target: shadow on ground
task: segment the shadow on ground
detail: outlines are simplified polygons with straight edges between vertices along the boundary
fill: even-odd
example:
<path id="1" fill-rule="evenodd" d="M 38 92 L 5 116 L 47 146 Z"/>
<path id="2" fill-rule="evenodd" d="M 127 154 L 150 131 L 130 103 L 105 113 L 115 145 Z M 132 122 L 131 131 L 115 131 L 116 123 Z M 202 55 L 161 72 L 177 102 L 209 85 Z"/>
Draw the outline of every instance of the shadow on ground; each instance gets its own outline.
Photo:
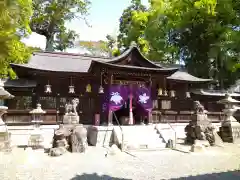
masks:
<path id="1" fill-rule="evenodd" d="M 215 179 L 216 180 L 239 180 L 240 178 L 240 170 L 234 170 L 236 171 L 231 171 L 218 173 L 206 174 L 201 175 L 193 176 L 184 177 L 171 179 L 172 180 L 209 180 L 207 179 L 211 180 Z"/>
<path id="2" fill-rule="evenodd" d="M 69 180 L 133 180 L 131 179 L 119 178 L 113 177 L 106 175 L 99 175 L 95 173 L 93 174 L 87 174 L 77 175 Z"/>

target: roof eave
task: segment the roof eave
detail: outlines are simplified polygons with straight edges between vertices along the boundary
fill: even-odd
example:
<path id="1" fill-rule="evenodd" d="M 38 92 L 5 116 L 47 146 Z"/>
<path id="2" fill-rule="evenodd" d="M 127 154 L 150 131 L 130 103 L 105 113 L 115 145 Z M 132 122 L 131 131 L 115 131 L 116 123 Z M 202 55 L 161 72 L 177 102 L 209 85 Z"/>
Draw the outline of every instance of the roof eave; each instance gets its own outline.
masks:
<path id="1" fill-rule="evenodd" d="M 197 83 L 205 83 L 213 81 L 212 79 L 206 79 L 192 80 L 189 79 L 189 80 L 175 78 L 167 77 L 167 80 L 176 81 L 184 82 Z"/>
<path id="2" fill-rule="evenodd" d="M 10 64 L 11 68 L 15 69 L 17 68 L 24 69 L 26 71 L 36 71 L 47 72 L 45 73 L 49 72 L 52 73 L 50 72 L 55 73 L 89 73 L 91 70 L 92 63 L 90 66 L 88 70 L 89 71 L 83 71 L 85 72 L 81 71 L 56 71 L 43 69 L 39 69 L 31 67 L 27 67 L 26 65 L 18 64 L 14 64 L 12 63 Z"/>

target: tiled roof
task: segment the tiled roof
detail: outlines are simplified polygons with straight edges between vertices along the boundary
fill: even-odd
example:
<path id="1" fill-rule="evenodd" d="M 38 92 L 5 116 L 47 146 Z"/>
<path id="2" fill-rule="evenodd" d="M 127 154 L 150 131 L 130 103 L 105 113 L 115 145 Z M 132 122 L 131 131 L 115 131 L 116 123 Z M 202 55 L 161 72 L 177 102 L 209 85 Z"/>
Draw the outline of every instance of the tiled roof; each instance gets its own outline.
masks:
<path id="1" fill-rule="evenodd" d="M 200 89 L 196 90 L 192 90 L 191 92 L 195 94 L 203 95 L 208 96 L 212 96 L 223 97 L 228 93 L 230 96 L 235 97 L 240 97 L 240 94 L 238 93 L 229 93 L 229 92 L 225 90 L 221 91 L 213 90 L 207 90 Z"/>
<path id="2" fill-rule="evenodd" d="M 140 67 L 128 65 L 123 65 L 115 64 L 118 60 L 122 60 L 121 59 L 126 57 L 135 47 L 131 47 L 130 49 L 126 51 L 121 55 L 117 57 L 113 58 L 98 57 L 83 55 L 67 53 L 51 52 L 40 52 L 34 53 L 27 64 L 11 64 L 12 67 L 24 68 L 36 70 L 50 71 L 57 72 L 80 72 L 85 73 L 89 72 L 91 68 L 93 63 L 97 63 L 104 64 L 108 66 L 121 68 L 138 69 L 146 70 L 161 71 L 175 71 L 178 69 L 176 68 L 172 68 L 170 67 L 164 68 L 144 58 L 144 61 L 149 64 L 150 67 Z"/>
<path id="3" fill-rule="evenodd" d="M 230 92 L 240 93 L 240 79 L 238 80 L 237 80 L 235 84 L 231 86 L 228 90 Z"/>
<path id="4" fill-rule="evenodd" d="M 35 53 L 30 59 L 28 64 L 13 64 L 11 65 L 16 66 L 23 67 L 33 69 L 50 71 L 63 72 L 88 72 L 92 62 L 93 61 L 91 60 L 95 58 L 69 54 L 53 53 L 44 52 L 42 53 Z"/>
<path id="5" fill-rule="evenodd" d="M 193 76 L 192 75 L 187 73 L 187 72 L 182 71 L 178 71 L 176 72 L 170 76 L 168 77 L 167 78 L 167 79 L 172 80 L 182 81 L 195 82 L 208 82 L 212 80 L 210 79 L 204 79 Z"/>

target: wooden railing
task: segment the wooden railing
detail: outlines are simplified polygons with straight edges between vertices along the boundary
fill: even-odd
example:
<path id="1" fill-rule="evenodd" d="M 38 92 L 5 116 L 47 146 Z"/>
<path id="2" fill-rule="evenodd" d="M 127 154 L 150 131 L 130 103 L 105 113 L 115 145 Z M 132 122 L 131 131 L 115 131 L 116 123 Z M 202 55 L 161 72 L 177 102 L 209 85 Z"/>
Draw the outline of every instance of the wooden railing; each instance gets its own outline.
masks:
<path id="1" fill-rule="evenodd" d="M 155 111 L 157 110 L 153 111 L 153 122 L 156 123 L 186 123 L 192 120 L 191 119 L 191 118 L 194 112 L 192 111 L 173 111 L 169 110 L 161 111 Z M 220 122 L 223 120 L 224 116 L 222 112 L 208 112 L 208 118 L 213 122 Z M 235 116 L 236 119 L 239 120 L 240 120 L 240 113 L 236 113 Z"/>
<path id="2" fill-rule="evenodd" d="M 159 111 L 161 110 L 157 110 L 153 111 L 152 116 L 153 123 L 186 123 L 190 121 L 193 114 L 193 111 L 177 111 L 165 110 Z M 29 114 L 30 110 L 8 110 L 8 111 L 3 117 L 4 122 L 8 125 L 28 125 L 32 124 L 32 116 Z M 46 114 L 42 116 L 43 121 L 42 124 L 50 125 L 53 124 L 58 124 L 63 122 L 63 115 L 65 114 L 61 113 L 57 114 L 57 110 L 46 110 L 47 112 Z M 222 112 L 208 112 L 208 118 L 213 122 L 220 122 L 222 121 L 224 116 Z M 240 112 L 238 111 L 234 116 L 239 122 L 240 120 Z"/>
<path id="3" fill-rule="evenodd" d="M 8 125 L 29 125 L 33 123 L 31 122 L 33 119 L 33 118 L 29 112 L 31 111 L 29 110 L 8 110 L 8 111 L 3 117 L 4 122 Z M 60 120 L 61 122 L 61 114 L 57 114 L 57 111 L 55 110 L 46 110 L 46 115 L 45 113 L 42 117 L 43 122 L 41 124 L 51 125 L 52 124 L 57 124 Z"/>

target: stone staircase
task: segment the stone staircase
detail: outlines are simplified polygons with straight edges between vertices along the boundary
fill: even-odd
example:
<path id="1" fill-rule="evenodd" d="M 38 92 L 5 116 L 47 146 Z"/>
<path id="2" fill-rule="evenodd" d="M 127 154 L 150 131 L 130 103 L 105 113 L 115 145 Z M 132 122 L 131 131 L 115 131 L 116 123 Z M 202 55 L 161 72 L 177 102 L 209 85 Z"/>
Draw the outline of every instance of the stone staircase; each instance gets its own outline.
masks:
<path id="1" fill-rule="evenodd" d="M 175 137 L 177 142 L 178 143 L 182 143 L 182 139 L 185 139 L 186 136 L 184 131 L 185 125 L 171 125 L 171 126 L 168 124 L 157 124 L 155 128 L 156 128 L 157 132 L 159 133 L 161 138 L 162 138 L 165 143 L 167 143 L 170 139 L 174 141 L 175 141 Z M 176 134 L 176 138 L 175 136 Z"/>
<path id="2" fill-rule="evenodd" d="M 122 133 L 123 130 L 124 138 L 124 148 L 127 150 L 153 150 L 162 149 L 166 147 L 166 143 L 163 142 L 163 140 L 157 132 L 154 125 L 146 125 L 148 126 L 143 125 L 140 125 L 136 126 L 122 126 L 122 132 L 120 127 L 114 127 L 113 130 L 113 140 L 114 144 L 121 146 L 122 142 Z"/>

